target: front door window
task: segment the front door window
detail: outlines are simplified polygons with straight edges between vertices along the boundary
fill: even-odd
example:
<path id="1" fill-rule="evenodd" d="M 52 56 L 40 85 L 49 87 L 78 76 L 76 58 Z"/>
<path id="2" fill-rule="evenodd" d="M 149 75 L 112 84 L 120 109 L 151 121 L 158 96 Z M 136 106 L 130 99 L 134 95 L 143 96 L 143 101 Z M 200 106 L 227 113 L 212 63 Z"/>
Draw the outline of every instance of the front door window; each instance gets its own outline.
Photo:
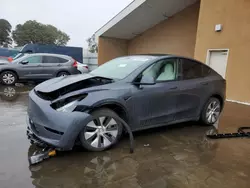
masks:
<path id="1" fill-rule="evenodd" d="M 171 81 L 176 80 L 177 76 L 177 59 L 164 59 L 166 60 L 162 60 L 152 65 L 148 68 L 142 73 L 142 76 L 149 76 L 153 77 L 156 82 L 158 82 Z"/>
<path id="2" fill-rule="evenodd" d="M 28 62 L 28 64 L 35 64 L 42 63 L 42 57 L 40 56 L 32 56 L 27 58 L 21 61 L 26 62 Z"/>

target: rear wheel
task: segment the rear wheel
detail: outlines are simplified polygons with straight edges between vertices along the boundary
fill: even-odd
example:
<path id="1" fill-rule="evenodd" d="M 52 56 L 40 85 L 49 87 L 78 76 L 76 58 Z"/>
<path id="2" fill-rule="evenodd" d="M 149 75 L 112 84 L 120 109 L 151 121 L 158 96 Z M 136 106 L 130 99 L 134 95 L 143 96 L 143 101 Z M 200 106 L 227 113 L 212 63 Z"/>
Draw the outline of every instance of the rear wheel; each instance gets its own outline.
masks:
<path id="1" fill-rule="evenodd" d="M 68 72 L 64 71 L 60 72 L 57 74 L 57 77 L 70 75 Z"/>
<path id="2" fill-rule="evenodd" d="M 201 118 L 202 122 L 207 125 L 212 125 L 217 122 L 217 121 L 219 118 L 221 111 L 221 103 L 219 99 L 213 97 L 209 99 L 205 105 L 202 111 Z"/>
<path id="3" fill-rule="evenodd" d="M 119 117 L 116 113 L 111 110 L 107 109 L 101 109 L 91 113 L 94 119 L 87 124 L 81 132 L 80 135 L 80 139 L 82 146 L 88 150 L 93 151 L 102 151 L 107 149 L 116 144 L 120 137 L 122 133 L 122 123 L 117 120 L 118 116 Z"/>
<path id="4" fill-rule="evenodd" d="M 14 72 L 10 71 L 5 71 L 0 74 L 1 83 L 5 84 L 6 85 L 13 85 L 15 84 L 17 80 L 17 76 Z"/>

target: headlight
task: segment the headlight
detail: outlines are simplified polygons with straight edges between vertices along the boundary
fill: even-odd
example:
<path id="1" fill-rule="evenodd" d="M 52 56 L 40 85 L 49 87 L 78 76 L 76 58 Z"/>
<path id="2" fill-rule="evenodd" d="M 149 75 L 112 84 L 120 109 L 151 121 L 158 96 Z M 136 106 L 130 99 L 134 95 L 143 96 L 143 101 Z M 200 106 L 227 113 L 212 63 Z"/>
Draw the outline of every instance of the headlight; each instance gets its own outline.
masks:
<path id="1" fill-rule="evenodd" d="M 78 101 L 78 100 L 74 101 L 73 101 L 61 107 L 56 109 L 58 112 L 71 112 L 76 108 Z"/>
<path id="2" fill-rule="evenodd" d="M 77 106 L 78 102 L 82 100 L 86 97 L 87 97 L 88 94 L 84 93 L 85 94 L 81 94 L 69 97 L 70 98 L 63 99 L 53 103 L 51 105 L 52 108 L 59 112 L 70 112 L 74 111 Z"/>

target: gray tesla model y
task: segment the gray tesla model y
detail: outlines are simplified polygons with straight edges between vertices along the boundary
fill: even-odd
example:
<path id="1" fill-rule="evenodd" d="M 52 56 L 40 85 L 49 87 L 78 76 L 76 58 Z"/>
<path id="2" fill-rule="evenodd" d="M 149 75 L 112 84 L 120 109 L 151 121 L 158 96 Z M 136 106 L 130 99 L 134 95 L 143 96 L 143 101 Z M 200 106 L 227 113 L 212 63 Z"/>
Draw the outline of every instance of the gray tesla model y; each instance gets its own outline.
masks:
<path id="1" fill-rule="evenodd" d="M 122 125 L 115 117 L 119 117 L 126 121 L 133 131 L 140 130 L 188 121 L 197 121 L 199 120 L 205 124 L 214 124 L 218 119 L 223 107 L 225 97 L 226 81 L 216 72 L 204 64 L 192 59 L 171 55 L 136 55 L 116 58 L 104 64 L 88 74 L 55 78 L 44 82 L 37 86 L 30 92 L 29 96 L 28 119 L 27 117 L 28 127 L 27 134 L 32 143 L 50 145 L 58 149 L 65 150 L 70 150 L 75 145 L 76 141 L 88 150 L 95 151 L 102 151 L 114 145 L 119 139 L 122 134 Z"/>

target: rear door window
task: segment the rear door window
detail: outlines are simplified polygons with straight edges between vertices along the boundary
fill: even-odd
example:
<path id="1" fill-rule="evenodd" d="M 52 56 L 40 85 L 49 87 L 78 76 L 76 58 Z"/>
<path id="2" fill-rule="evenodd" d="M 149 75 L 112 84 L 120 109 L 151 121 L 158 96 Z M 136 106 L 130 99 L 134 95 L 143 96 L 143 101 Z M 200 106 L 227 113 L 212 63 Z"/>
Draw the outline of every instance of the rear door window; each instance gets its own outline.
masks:
<path id="1" fill-rule="evenodd" d="M 194 79 L 203 77 L 202 65 L 200 63 L 187 59 L 181 59 L 181 68 L 182 66 L 181 70 L 182 78 L 184 80 Z"/>
<path id="2" fill-rule="evenodd" d="M 213 71 L 210 67 L 203 65 L 202 66 L 202 73 L 203 77 L 211 76 L 216 74 L 214 70 Z"/>
<path id="3" fill-rule="evenodd" d="M 43 63 L 65 63 L 69 60 L 63 58 L 52 56 L 43 56 Z"/>

